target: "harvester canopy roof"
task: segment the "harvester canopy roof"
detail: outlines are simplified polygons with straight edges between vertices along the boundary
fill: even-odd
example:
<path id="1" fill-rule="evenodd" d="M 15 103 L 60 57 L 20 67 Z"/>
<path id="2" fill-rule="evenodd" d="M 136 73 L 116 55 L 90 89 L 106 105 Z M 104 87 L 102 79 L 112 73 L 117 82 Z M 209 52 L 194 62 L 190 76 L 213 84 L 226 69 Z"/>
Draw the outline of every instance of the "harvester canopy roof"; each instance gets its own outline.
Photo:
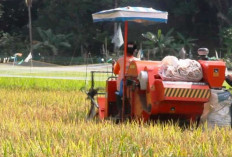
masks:
<path id="1" fill-rule="evenodd" d="M 154 22 L 158 22 L 167 23 L 168 16 L 168 12 L 156 10 L 152 8 L 137 7 L 133 7 L 127 6 L 129 7 L 124 7 L 107 10 L 105 10 L 92 14 L 93 20 L 94 22 L 113 21 L 131 21 L 141 23 L 150 21 Z"/>

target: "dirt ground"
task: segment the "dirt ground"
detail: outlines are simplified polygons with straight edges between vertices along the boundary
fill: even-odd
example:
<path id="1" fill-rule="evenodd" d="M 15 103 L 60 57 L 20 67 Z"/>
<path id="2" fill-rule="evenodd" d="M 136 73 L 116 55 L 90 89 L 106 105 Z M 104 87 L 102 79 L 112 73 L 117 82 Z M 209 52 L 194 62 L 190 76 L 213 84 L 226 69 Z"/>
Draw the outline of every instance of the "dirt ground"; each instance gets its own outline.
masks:
<path id="1" fill-rule="evenodd" d="M 50 73 L 77 73 L 75 72 L 88 73 L 89 76 L 90 71 L 107 71 L 111 72 L 112 70 L 112 64 L 105 63 L 99 64 L 79 65 L 65 66 L 61 66 L 53 64 L 46 63 L 35 61 L 32 62 L 24 63 L 21 65 L 13 65 L 13 63 L 0 63 L 0 77 L 25 77 L 42 78 L 61 79 L 71 79 L 84 80 L 87 78 L 84 76 L 52 76 L 48 74 Z M 43 75 L 38 75 L 43 72 Z M 48 75 L 44 76 L 44 74 L 45 73 Z"/>
<path id="2" fill-rule="evenodd" d="M 11 68 L 20 69 L 31 69 L 31 68 L 35 70 L 41 70 L 45 69 L 49 71 L 49 70 L 64 71 L 76 71 L 85 72 L 87 68 L 88 71 L 99 70 L 107 70 L 112 69 L 112 65 L 107 63 L 98 64 L 80 65 L 62 66 L 59 65 L 42 62 L 37 61 L 34 61 L 26 63 L 25 62 L 20 65 L 15 64 L 14 66 L 13 63 L 0 63 L 0 68 L 8 68 L 13 69 Z"/>

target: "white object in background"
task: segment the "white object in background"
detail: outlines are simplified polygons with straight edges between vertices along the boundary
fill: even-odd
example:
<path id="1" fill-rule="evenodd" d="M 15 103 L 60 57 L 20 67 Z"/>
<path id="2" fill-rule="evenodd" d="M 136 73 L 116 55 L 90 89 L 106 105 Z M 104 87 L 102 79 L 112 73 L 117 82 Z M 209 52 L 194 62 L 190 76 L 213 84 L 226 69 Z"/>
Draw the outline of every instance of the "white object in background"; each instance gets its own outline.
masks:
<path id="1" fill-rule="evenodd" d="M 143 53 L 142 49 L 139 49 L 138 53 L 137 54 L 137 58 L 141 59 L 139 60 L 143 59 L 144 55 L 143 57 Z"/>
<path id="2" fill-rule="evenodd" d="M 184 47 L 180 50 L 179 54 L 181 59 L 185 59 L 186 57 L 186 52 Z"/>
<path id="3" fill-rule="evenodd" d="M 227 67 L 226 66 L 225 72 L 225 76 L 227 76 L 229 74 L 228 71 Z"/>
<path id="4" fill-rule="evenodd" d="M 216 59 L 219 59 L 217 51 L 215 49 L 215 53 Z"/>
<path id="5" fill-rule="evenodd" d="M 138 79 L 140 83 L 140 89 L 142 90 L 146 90 L 147 88 L 148 77 L 148 73 L 145 71 L 141 71 L 138 77 Z"/>
<path id="6" fill-rule="evenodd" d="M 120 48 L 123 44 L 124 42 L 121 29 L 121 24 L 119 24 L 117 31 L 114 35 L 114 37 L 112 39 L 112 43 L 114 43 L 116 47 Z"/>
<path id="7" fill-rule="evenodd" d="M 28 62 L 31 58 L 32 60 L 32 56 L 31 51 L 27 57 L 24 62 Z"/>

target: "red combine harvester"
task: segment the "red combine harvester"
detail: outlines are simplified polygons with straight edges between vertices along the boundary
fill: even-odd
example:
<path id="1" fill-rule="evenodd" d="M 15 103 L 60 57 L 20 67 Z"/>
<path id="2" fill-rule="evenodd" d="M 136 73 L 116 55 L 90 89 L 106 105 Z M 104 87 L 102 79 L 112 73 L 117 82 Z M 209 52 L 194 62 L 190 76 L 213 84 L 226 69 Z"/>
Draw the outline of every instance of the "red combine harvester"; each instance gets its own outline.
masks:
<path id="1" fill-rule="evenodd" d="M 225 63 L 222 61 L 214 61 L 200 60 L 198 61 L 201 65 L 203 73 L 203 79 L 199 82 L 168 81 L 163 81 L 159 74 L 159 71 L 161 67 L 161 61 L 132 61 L 129 66 L 126 76 L 126 91 L 124 99 L 123 118 L 136 119 L 142 119 L 145 121 L 151 119 L 161 119 L 159 120 L 175 119 L 187 121 L 195 121 L 199 119 L 204 109 L 204 104 L 209 100 L 211 88 L 216 89 L 221 89 L 225 78 Z M 95 90 L 89 90 L 96 92 L 92 96 L 98 95 L 96 98 L 97 102 L 94 101 L 92 107 L 98 107 L 98 115 L 100 119 L 104 119 L 115 116 L 118 112 L 116 106 L 116 89 L 117 83 L 115 77 L 110 77 L 106 82 L 106 93 L 99 93 Z M 92 108 L 89 113 L 89 118 L 94 115 Z M 100 94 L 106 94 L 104 95 L 99 95 Z"/>
<path id="2" fill-rule="evenodd" d="M 195 121 L 200 118 L 204 108 L 204 103 L 208 101 L 210 97 L 210 88 L 221 89 L 225 78 L 225 63 L 221 61 L 207 61 L 205 58 L 198 61 L 200 63 L 203 73 L 203 79 L 198 82 L 168 81 L 163 81 L 159 74 L 159 71 L 162 65 L 160 61 L 132 61 L 130 64 L 126 74 L 126 68 L 124 64 L 123 95 L 123 101 L 121 119 L 129 118 L 130 119 L 141 119 L 145 121 L 149 119 L 176 119 L 188 121 Z M 125 22 L 124 31 L 124 63 L 126 62 L 127 48 L 128 21 L 131 21 L 140 23 L 147 22 L 167 22 L 168 13 L 150 8 L 134 7 L 126 7 L 122 8 L 118 8 L 99 12 L 92 15 L 94 22 L 109 21 L 120 21 Z M 95 117 L 97 114 L 100 119 L 105 119 L 111 117 L 115 117 L 118 113 L 116 105 L 116 77 L 109 77 L 106 82 L 106 88 L 104 93 L 94 88 L 94 72 L 92 72 L 92 84 L 91 88 L 87 94 L 91 101 L 91 108 L 88 115 L 88 119 Z"/>

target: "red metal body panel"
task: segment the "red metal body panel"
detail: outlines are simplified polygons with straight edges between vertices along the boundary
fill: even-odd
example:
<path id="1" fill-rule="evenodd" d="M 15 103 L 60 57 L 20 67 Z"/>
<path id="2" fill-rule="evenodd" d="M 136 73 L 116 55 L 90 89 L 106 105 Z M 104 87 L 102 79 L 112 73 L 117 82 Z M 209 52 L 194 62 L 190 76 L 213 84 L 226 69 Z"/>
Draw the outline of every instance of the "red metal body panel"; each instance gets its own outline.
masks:
<path id="1" fill-rule="evenodd" d="M 110 103 L 115 103 L 116 101 L 116 95 L 115 93 L 117 89 L 116 88 L 116 80 L 107 80 L 106 85 L 106 97 L 102 96 L 103 97 L 98 97 L 97 100 L 99 107 L 99 118 L 102 119 L 103 119 L 109 116 L 109 111 L 112 109 L 108 107 Z"/>
<path id="2" fill-rule="evenodd" d="M 98 97 L 97 100 L 99 107 L 99 117 L 100 119 L 104 119 L 106 116 L 106 98 L 104 97 Z"/>
<path id="3" fill-rule="evenodd" d="M 204 81 L 209 83 L 210 88 L 221 88 L 223 83 L 225 79 L 225 71 L 226 67 L 225 62 L 221 61 L 209 61 L 199 60 L 200 65 L 201 64 L 203 72 L 203 77 Z"/>
<path id="4" fill-rule="evenodd" d="M 202 114 L 204 106 L 205 101 L 196 101 L 193 97 L 192 99 L 188 101 L 184 100 L 174 100 L 175 98 L 176 97 L 170 98 L 170 100 L 165 99 L 158 101 L 156 93 L 160 92 L 159 91 L 158 89 L 157 92 L 149 92 L 142 90 L 142 91 L 138 89 L 133 90 L 132 86 L 127 88 L 132 92 L 127 92 L 131 94 L 126 96 L 130 98 L 131 110 L 131 116 L 136 119 L 139 119 L 148 120 L 150 116 L 166 115 L 166 117 L 170 119 L 176 117 L 183 118 L 186 120 L 193 120 L 200 116 Z"/>
<path id="5" fill-rule="evenodd" d="M 144 61 L 133 61 L 130 65 L 127 74 L 128 79 L 134 80 L 134 82 L 138 82 L 137 78 L 141 71 L 146 71 L 148 75 L 147 85 L 147 89 L 142 91 L 138 88 L 134 89 L 134 87 L 128 87 L 127 92 L 127 96 L 130 100 L 131 110 L 131 116 L 135 118 L 141 118 L 147 120 L 151 116 L 166 115 L 170 118 L 175 117 L 180 117 L 194 120 L 202 114 L 204 106 L 204 103 L 208 101 L 210 96 L 210 88 L 208 84 L 204 82 L 191 82 L 163 81 L 159 76 L 158 72 L 162 63 L 160 62 Z"/>
<path id="6" fill-rule="evenodd" d="M 125 108 L 130 107 L 130 114 L 131 118 L 147 120 L 151 117 L 158 117 L 162 116 L 170 118 L 179 118 L 185 120 L 196 120 L 196 118 L 200 117 L 202 113 L 204 108 L 204 104 L 209 100 L 210 96 L 210 88 L 220 88 L 224 80 L 225 68 L 225 63 L 220 61 L 199 61 L 202 67 L 203 71 L 203 78 L 202 82 L 192 82 L 170 81 L 163 81 L 159 75 L 159 70 L 161 66 L 161 61 L 132 61 L 129 66 L 126 76 L 128 83 L 126 89 L 124 93 L 126 99 Z M 101 113 L 101 108 L 104 109 L 104 117 L 108 117 L 109 108 L 109 104 L 116 101 L 115 93 L 116 89 L 116 81 L 108 81 L 107 84 L 106 91 L 107 93 L 105 101 L 105 108 L 100 106 L 100 111 Z M 140 90 L 138 77 L 141 71 L 147 72 L 147 89 Z M 103 114 L 102 112 L 100 118 Z"/>
<path id="7" fill-rule="evenodd" d="M 117 91 L 117 84 L 116 80 L 108 80 L 106 84 L 108 84 L 106 86 L 107 100 L 109 102 L 115 102 L 116 100 L 116 96 L 115 92 Z"/>
<path id="8" fill-rule="evenodd" d="M 156 75 L 158 73 L 158 69 L 160 68 L 161 65 L 161 61 L 132 61 L 130 64 L 126 75 L 128 76 L 137 77 L 141 71 L 146 69 L 146 71 L 155 71 Z M 158 65 L 159 68 L 156 68 Z"/>
<path id="9" fill-rule="evenodd" d="M 173 101 L 163 101 L 159 103 L 153 105 L 152 107 L 151 114 L 171 114 L 186 115 L 190 115 L 191 117 L 198 116 L 196 115 L 200 116 L 202 114 L 204 106 L 204 103 L 198 102 L 191 102 L 179 101 L 175 101 L 171 100 Z"/>
<path id="10" fill-rule="evenodd" d="M 197 83 L 193 82 L 181 82 L 167 81 L 163 81 L 160 79 L 154 79 L 154 87 L 150 90 L 151 102 L 152 109 L 151 110 L 151 115 L 168 114 L 178 115 L 186 117 L 193 119 L 200 116 L 201 115 L 203 111 L 204 103 L 208 101 L 210 96 L 210 90 L 208 85 L 202 82 Z M 171 119 L 171 115 L 169 115 L 170 117 Z"/>

